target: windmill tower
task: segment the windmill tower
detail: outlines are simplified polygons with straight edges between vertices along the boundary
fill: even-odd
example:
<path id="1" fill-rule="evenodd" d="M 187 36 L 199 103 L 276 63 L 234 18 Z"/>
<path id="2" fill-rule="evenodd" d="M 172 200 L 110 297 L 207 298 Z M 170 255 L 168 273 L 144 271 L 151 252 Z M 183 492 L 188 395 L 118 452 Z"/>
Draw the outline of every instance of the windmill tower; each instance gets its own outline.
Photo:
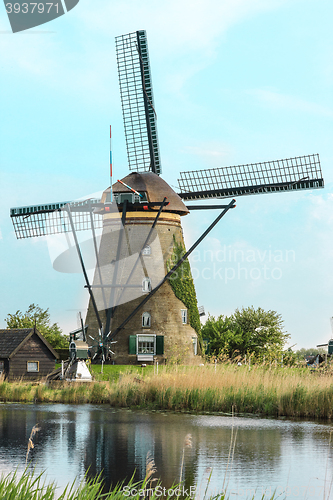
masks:
<path id="1" fill-rule="evenodd" d="M 97 289 L 95 295 L 99 304 L 105 301 L 107 307 L 100 313 L 104 332 L 110 332 L 117 343 L 113 349 L 112 358 L 116 364 L 124 364 L 142 362 L 152 362 L 154 358 L 161 362 L 166 359 L 178 359 L 186 362 L 195 361 L 198 347 L 197 332 L 190 324 L 200 323 L 193 282 L 189 273 L 184 274 L 184 268 L 179 268 L 179 274 L 174 277 L 182 287 L 177 297 L 172 286 L 172 281 L 167 280 L 147 302 L 140 307 L 141 302 L 160 282 L 175 262 L 175 247 L 185 248 L 180 218 L 190 212 L 181 199 L 159 175 L 150 172 L 133 172 L 122 180 L 144 196 L 149 203 L 158 203 L 166 198 L 168 204 L 163 207 L 150 238 L 148 235 L 156 219 L 157 210 L 146 210 L 147 205 L 134 203 L 128 199 L 133 195 L 120 183 L 113 185 L 113 194 L 122 210 L 119 214 L 105 214 L 103 232 L 99 252 L 99 262 L 103 277 L 101 282 L 99 270 L 96 270 L 93 284 Z M 85 323 L 88 327 L 88 336 L 95 338 L 99 329 L 92 301 L 90 300 Z M 137 308 L 136 313 L 124 326 L 119 334 L 113 335 L 121 325 Z M 181 299 L 182 293 L 192 300 L 192 307 L 188 307 Z M 133 254 L 139 261 L 134 269 Z M 120 214 L 124 221 L 119 230 Z M 108 274 L 108 265 L 112 261 L 114 263 Z M 194 321 L 189 315 L 195 314 Z M 109 288 L 105 284 L 113 286 Z"/>
<path id="2" fill-rule="evenodd" d="M 103 193 L 101 200 L 89 200 L 13 208 L 10 213 L 17 237 L 22 238 L 71 232 L 90 298 L 86 319 L 87 335 L 94 357 L 111 354 L 116 363 L 152 362 L 154 356 L 161 360 L 177 357 L 183 362 L 197 360 L 197 334 L 193 326 L 199 318 L 194 290 L 186 258 L 227 212 L 235 206 L 235 199 L 224 205 L 185 205 L 183 202 L 257 194 L 323 188 L 324 184 L 318 154 L 266 162 L 180 173 L 178 194 L 160 177 L 161 169 L 147 42 L 145 30 L 116 37 L 117 59 L 124 124 L 130 174 L 115 183 Z M 180 218 L 197 209 L 218 209 L 220 213 L 209 227 L 185 254 Z M 76 232 L 90 229 L 94 241 L 96 268 L 92 285 L 89 281 Z M 100 246 L 96 243 L 95 228 L 102 228 Z"/>

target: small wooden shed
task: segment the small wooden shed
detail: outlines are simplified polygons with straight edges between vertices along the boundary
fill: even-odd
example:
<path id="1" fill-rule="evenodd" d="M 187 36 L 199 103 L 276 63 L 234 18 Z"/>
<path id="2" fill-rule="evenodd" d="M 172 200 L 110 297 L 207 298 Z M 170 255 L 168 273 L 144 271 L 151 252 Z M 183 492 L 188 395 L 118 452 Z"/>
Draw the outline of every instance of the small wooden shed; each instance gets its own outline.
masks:
<path id="1" fill-rule="evenodd" d="M 55 362 L 58 356 L 56 352 L 43 336 L 36 328 L 30 328 L 26 329 L 0 329 L 0 374 L 2 373 L 8 381 L 21 378 L 25 380 L 35 380 L 45 376 L 54 370 L 55 366 Z"/>

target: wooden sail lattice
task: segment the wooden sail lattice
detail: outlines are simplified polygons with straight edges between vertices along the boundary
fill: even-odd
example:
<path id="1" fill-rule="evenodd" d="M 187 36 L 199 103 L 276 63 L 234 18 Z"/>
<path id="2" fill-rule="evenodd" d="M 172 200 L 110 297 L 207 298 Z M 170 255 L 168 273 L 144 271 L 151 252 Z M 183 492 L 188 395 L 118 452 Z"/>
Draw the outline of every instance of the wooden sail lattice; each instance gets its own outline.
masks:
<path id="1" fill-rule="evenodd" d="M 157 174 L 161 174 L 161 168 L 154 102 L 146 32 L 143 30 L 116 37 L 116 49 L 121 101 L 129 167 L 130 171 L 152 171 Z"/>
<path id="2" fill-rule="evenodd" d="M 52 235 L 61 233 L 72 232 L 67 210 L 66 206 L 70 209 L 74 225 L 76 231 L 88 230 L 91 229 L 91 223 L 93 219 L 94 229 L 102 228 L 103 220 L 101 215 L 94 212 L 94 208 L 99 205 L 99 201 L 90 199 L 78 202 L 64 202 L 12 208 L 10 214 L 13 224 L 16 236 L 19 239 Z"/>
<path id="3" fill-rule="evenodd" d="M 180 191 L 179 195 L 185 200 L 195 200 L 209 198 L 222 198 L 246 195 L 309 189 L 324 188 L 324 183 L 318 154 L 309 155 L 273 161 L 193 171 L 181 172 L 178 181 Z"/>

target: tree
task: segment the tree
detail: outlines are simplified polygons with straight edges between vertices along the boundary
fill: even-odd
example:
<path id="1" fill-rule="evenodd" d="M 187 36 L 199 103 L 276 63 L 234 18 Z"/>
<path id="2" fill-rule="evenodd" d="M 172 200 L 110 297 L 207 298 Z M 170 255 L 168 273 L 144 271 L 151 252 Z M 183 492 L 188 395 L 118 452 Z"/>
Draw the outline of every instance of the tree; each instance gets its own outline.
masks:
<path id="1" fill-rule="evenodd" d="M 296 351 L 295 354 L 298 360 L 304 360 L 306 356 L 315 356 L 319 354 L 320 355 L 325 356 L 326 353 L 327 355 L 327 350 L 320 348 L 312 347 L 314 348 L 302 348 Z"/>
<path id="2" fill-rule="evenodd" d="M 5 320 L 8 328 L 32 328 L 36 325 L 37 330 L 40 332 L 53 348 L 68 348 L 69 342 L 63 334 L 57 323 L 50 325 L 50 316 L 49 309 L 43 310 L 37 305 L 31 304 L 26 312 L 24 314 L 19 310 L 14 314 L 9 314 Z"/>
<path id="3" fill-rule="evenodd" d="M 222 315 L 220 315 L 216 320 L 214 316 L 209 315 L 205 325 L 202 326 L 202 339 L 204 340 L 208 339 L 209 345 L 209 353 L 216 356 L 227 353 L 229 354 L 235 336 L 235 332 L 233 330 L 233 325 L 231 319 Z"/>
<path id="4" fill-rule="evenodd" d="M 274 311 L 265 311 L 261 308 L 255 310 L 253 306 L 248 308 L 236 309 L 235 313 L 229 317 L 221 315 L 216 319 L 210 315 L 202 329 L 202 338 L 209 340 L 210 351 L 212 355 L 227 354 L 230 358 L 240 355 L 254 355 L 257 357 L 281 353 L 286 343 L 290 336 L 283 331 L 283 321 L 280 315 Z"/>

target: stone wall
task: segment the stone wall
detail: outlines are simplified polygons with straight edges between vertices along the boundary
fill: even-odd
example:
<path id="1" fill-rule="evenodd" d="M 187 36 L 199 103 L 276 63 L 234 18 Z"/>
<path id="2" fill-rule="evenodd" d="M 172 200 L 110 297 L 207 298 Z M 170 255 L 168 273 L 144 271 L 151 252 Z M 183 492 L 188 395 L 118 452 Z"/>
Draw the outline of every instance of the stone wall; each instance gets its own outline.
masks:
<path id="1" fill-rule="evenodd" d="M 181 310 L 186 308 L 182 302 L 175 295 L 169 283 L 165 282 L 160 288 L 115 337 L 118 342 L 110 347 L 116 353 L 112 358 L 116 364 L 126 364 L 137 363 L 136 355 L 129 355 L 129 336 L 140 334 L 155 334 L 164 336 L 164 356 L 157 356 L 160 362 L 200 362 L 200 356 L 194 356 L 192 339 L 197 337 L 195 330 L 188 324 L 183 324 Z M 142 279 L 147 275 L 151 280 L 152 289 L 160 282 L 167 272 L 166 263 L 170 258 L 173 251 L 174 239 L 184 244 L 179 214 L 163 213 L 149 242 L 151 249 L 151 255 L 141 255 L 139 262 L 128 283 L 139 286 L 130 288 L 124 294 L 119 287 L 112 296 L 111 288 L 104 288 L 104 297 L 100 289 L 93 288 L 104 328 L 106 320 L 105 305 L 114 304 L 120 299 L 121 304 L 116 307 L 111 326 L 112 333 L 139 304 L 146 294 L 142 290 Z M 120 238 L 120 220 L 117 214 L 105 218 L 104 226 L 99 255 L 101 274 L 96 269 L 94 281 L 94 286 L 99 286 L 101 278 L 104 285 L 112 283 L 113 278 L 116 282 L 126 283 L 133 265 L 142 248 L 156 215 L 154 212 L 136 212 L 127 214 L 125 228 Z M 98 334 L 98 323 L 90 300 L 85 323 L 88 327 L 88 335 L 97 338 Z M 145 311 L 151 315 L 151 328 L 142 328 L 142 315 Z"/>

